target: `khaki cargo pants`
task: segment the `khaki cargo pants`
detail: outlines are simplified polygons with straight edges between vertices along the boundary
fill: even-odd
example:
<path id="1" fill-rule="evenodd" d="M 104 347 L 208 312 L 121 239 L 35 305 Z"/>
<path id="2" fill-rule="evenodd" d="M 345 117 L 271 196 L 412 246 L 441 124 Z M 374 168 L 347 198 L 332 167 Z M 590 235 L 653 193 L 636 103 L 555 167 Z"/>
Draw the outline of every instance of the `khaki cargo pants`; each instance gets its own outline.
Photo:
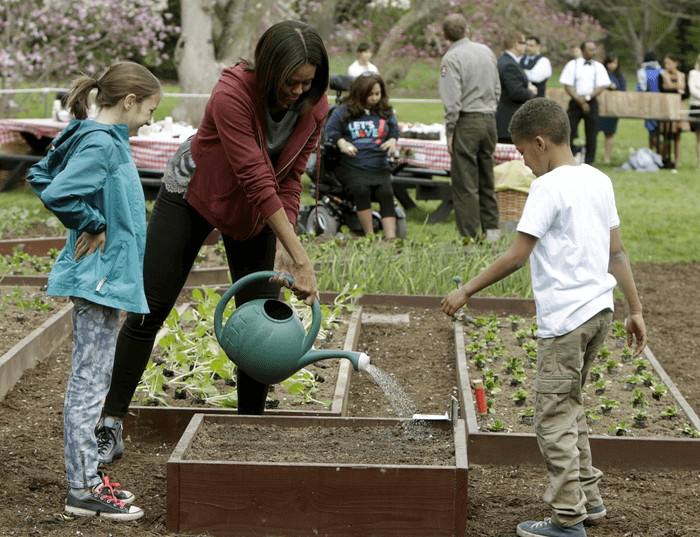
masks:
<path id="1" fill-rule="evenodd" d="M 612 320 L 612 311 L 606 308 L 569 333 L 558 337 L 538 339 L 538 354 L 537 375 L 535 383 L 536 398 L 535 407 L 535 429 L 540 450 L 545 459 L 549 480 L 549 485 L 542 499 L 553 509 L 552 521 L 566 527 L 579 523 L 586 518 L 586 510 L 596 507 L 603 503 L 597 485 L 604 473 L 593 467 L 588 435 L 588 428 L 583 408 L 582 388 L 589 370 L 603 344 Z"/>

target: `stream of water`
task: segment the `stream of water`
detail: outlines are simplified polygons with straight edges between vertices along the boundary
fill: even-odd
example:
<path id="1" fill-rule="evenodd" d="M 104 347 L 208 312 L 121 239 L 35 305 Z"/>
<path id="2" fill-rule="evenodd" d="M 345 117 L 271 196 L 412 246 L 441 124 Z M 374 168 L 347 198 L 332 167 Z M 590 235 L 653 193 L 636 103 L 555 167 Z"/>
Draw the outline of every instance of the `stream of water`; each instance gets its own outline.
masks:
<path id="1" fill-rule="evenodd" d="M 413 415 L 417 413 L 417 409 L 415 404 L 407 393 L 399 385 L 394 376 L 382 370 L 374 365 L 370 364 L 367 368 L 367 371 L 381 389 L 387 398 L 391 406 L 397 413 L 399 418 L 404 419 L 403 427 L 409 437 L 416 440 L 427 440 L 432 438 L 430 428 L 425 421 L 413 419 Z"/>

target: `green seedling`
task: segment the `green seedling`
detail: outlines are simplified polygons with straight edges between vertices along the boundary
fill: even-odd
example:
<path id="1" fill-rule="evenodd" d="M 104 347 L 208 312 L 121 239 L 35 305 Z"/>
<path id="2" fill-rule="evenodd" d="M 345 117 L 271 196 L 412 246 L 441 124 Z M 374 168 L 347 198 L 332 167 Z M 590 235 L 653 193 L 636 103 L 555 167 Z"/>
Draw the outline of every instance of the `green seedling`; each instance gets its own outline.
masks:
<path id="1" fill-rule="evenodd" d="M 650 364 L 648 360 L 640 358 L 639 358 L 633 362 L 636 369 L 636 374 L 641 374 L 647 370 Z"/>
<path id="2" fill-rule="evenodd" d="M 610 414 L 613 409 L 619 408 L 619 402 L 615 400 L 606 398 L 605 396 L 600 396 L 599 400 L 600 402 L 598 408 L 602 414 L 606 415 Z"/>
<path id="3" fill-rule="evenodd" d="M 507 317 L 507 321 L 510 322 L 512 332 L 513 331 L 517 331 L 519 327 L 519 325 L 523 322 L 523 318 L 517 315 L 510 315 Z"/>
<path id="4" fill-rule="evenodd" d="M 617 436 L 625 436 L 629 433 L 628 427 L 629 425 L 627 421 L 621 421 L 615 426 L 609 428 L 609 432 L 613 433 Z"/>
<path id="5" fill-rule="evenodd" d="M 486 397 L 487 414 L 493 414 L 495 411 L 495 403 L 496 403 L 495 399 Z"/>
<path id="6" fill-rule="evenodd" d="M 518 370 L 523 368 L 524 362 L 522 358 L 518 357 L 509 357 L 504 361 L 503 368 L 507 374 L 513 374 Z"/>
<path id="7" fill-rule="evenodd" d="M 662 383 L 654 384 L 651 388 L 652 398 L 658 401 L 667 394 L 667 387 Z"/>
<path id="8" fill-rule="evenodd" d="M 523 349 L 527 352 L 537 352 L 537 343 L 534 341 L 526 341 L 522 346 Z"/>
<path id="9" fill-rule="evenodd" d="M 612 356 L 612 352 L 608 349 L 606 347 L 602 347 L 599 351 L 597 356 L 600 360 L 601 362 L 605 362 Z"/>
<path id="10" fill-rule="evenodd" d="M 518 344 L 522 346 L 528 337 L 528 333 L 526 330 L 520 329 L 516 331 L 514 335 L 516 339 Z"/>
<path id="11" fill-rule="evenodd" d="M 647 413 L 641 410 L 638 410 L 633 413 L 633 417 L 634 421 L 633 426 L 637 428 L 645 428 L 647 423 L 648 415 Z"/>
<path id="12" fill-rule="evenodd" d="M 605 367 L 608 373 L 613 374 L 617 372 L 620 365 L 621 365 L 619 361 L 613 360 L 607 360 L 605 363 Z"/>
<path id="13" fill-rule="evenodd" d="M 600 416 L 596 415 L 593 410 L 587 409 L 584 412 L 586 419 L 588 425 L 591 425 L 593 421 L 601 419 L 600 418 Z"/>
<path id="14" fill-rule="evenodd" d="M 603 379 L 600 379 L 593 383 L 594 390 L 596 395 L 601 395 L 605 394 L 607 388 L 611 385 L 611 381 Z"/>
<path id="15" fill-rule="evenodd" d="M 524 405 L 529 394 L 527 390 L 520 388 L 510 397 L 515 402 L 516 406 L 522 406 Z"/>
<path id="16" fill-rule="evenodd" d="M 526 375 L 521 371 L 523 370 L 518 370 L 514 372 L 512 377 L 510 381 L 510 385 L 514 387 L 516 387 L 520 385 L 527 379 Z"/>
<path id="17" fill-rule="evenodd" d="M 603 378 L 603 369 L 602 365 L 597 364 L 593 364 L 590 369 L 590 373 L 589 371 L 591 381 L 595 382 Z"/>
<path id="18" fill-rule="evenodd" d="M 646 401 L 645 395 L 643 390 L 639 389 L 635 389 L 630 401 L 630 405 L 635 408 L 648 407 L 649 405 L 648 401 Z"/>
<path id="19" fill-rule="evenodd" d="M 633 391 L 641 380 L 641 377 L 637 375 L 628 375 L 621 378 L 620 382 L 624 384 L 624 389 L 628 391 Z"/>
<path id="20" fill-rule="evenodd" d="M 534 423 L 535 409 L 531 407 L 522 410 L 517 413 L 521 418 L 522 422 L 527 425 L 531 425 Z"/>
<path id="21" fill-rule="evenodd" d="M 674 405 L 667 407 L 661 411 L 661 416 L 666 419 L 671 420 L 676 419 L 678 415 L 679 410 L 676 405 Z"/>
<path id="22" fill-rule="evenodd" d="M 476 353 L 470 362 L 479 370 L 483 370 L 486 366 L 491 361 L 486 354 L 482 353 Z"/>
<path id="23" fill-rule="evenodd" d="M 488 429 L 492 432 L 507 432 L 508 430 L 507 426 L 506 425 L 503 421 L 499 419 L 495 419 L 491 424 Z"/>
<path id="24" fill-rule="evenodd" d="M 700 433 L 697 429 L 692 427 L 686 423 L 684 423 L 683 427 L 679 428 L 678 430 L 685 436 L 692 438 L 696 438 L 700 437 Z"/>
<path id="25" fill-rule="evenodd" d="M 644 371 L 640 376 L 641 379 L 645 387 L 650 387 L 657 383 L 657 380 L 653 373 L 649 371 Z"/>
<path id="26" fill-rule="evenodd" d="M 626 345 L 622 348 L 621 353 L 621 358 L 623 363 L 629 363 L 631 362 L 633 358 L 633 354 L 632 349 L 628 346 Z"/>

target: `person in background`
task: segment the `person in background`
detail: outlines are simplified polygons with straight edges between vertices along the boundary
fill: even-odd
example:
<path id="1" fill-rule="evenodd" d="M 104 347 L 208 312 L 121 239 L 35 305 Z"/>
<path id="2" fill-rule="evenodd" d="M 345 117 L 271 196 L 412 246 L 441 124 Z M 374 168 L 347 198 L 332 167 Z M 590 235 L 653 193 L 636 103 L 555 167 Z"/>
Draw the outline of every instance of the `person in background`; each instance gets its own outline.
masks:
<path id="1" fill-rule="evenodd" d="M 505 51 L 497 60 L 498 71 L 501 88 L 501 93 L 496 113 L 496 118 L 499 143 L 512 143 L 508 126 L 513 115 L 522 104 L 536 96 L 537 89 L 528 79 L 519 63 L 526 47 L 526 41 L 523 33 L 516 30 L 511 30 L 505 33 L 503 41 Z"/>
<path id="2" fill-rule="evenodd" d="M 570 149 L 569 121 L 562 107 L 549 99 L 533 99 L 522 106 L 513 117 L 510 128 L 514 143 L 537 178 L 532 184 L 512 246 L 486 269 L 441 300 L 442 311 L 452 317 L 479 291 L 499 281 L 523 267 L 529 259 L 538 325 L 535 415 L 535 431 L 540 450 L 545 460 L 549 485 L 542 499 L 552 508 L 552 517 L 541 521 L 529 521 L 518 524 L 517 535 L 524 537 L 586 537 L 584 522 L 599 522 L 608 514 L 597 484 L 604 474 L 593 466 L 582 393 L 588 372 L 605 341 L 612 321 L 614 305 L 613 289 L 618 285 L 625 298 L 628 312 L 626 323 L 628 346 L 636 339 L 635 356 L 639 356 L 647 343 L 645 323 L 628 256 L 621 237 L 613 187 L 608 176 L 588 165 L 578 164 Z"/>
<path id="3" fill-rule="evenodd" d="M 287 285 L 285 273 L 294 277 L 291 289 L 296 297 L 311 306 L 319 293 L 313 266 L 294 229 L 302 187 L 301 178 L 310 154 L 316 150 L 329 107 L 326 91 L 329 80 L 328 56 L 323 41 L 314 29 L 300 21 L 282 21 L 270 27 L 257 42 L 253 61 L 245 60 L 223 70 L 208 102 L 198 132 L 169 160 L 148 226 L 143 274 L 149 314 L 128 314 L 118 335 L 112 379 L 97 432 L 100 462 L 105 465 L 124 455 L 123 419 L 127 414 L 137 385 L 149 361 L 156 335 L 175 304 L 204 241 L 215 228 L 221 231 L 232 282 L 258 271 L 275 270 L 278 274 L 269 281 L 252 282 L 234 295 L 237 307 L 254 299 L 279 298 L 280 286 Z M 269 387 L 237 369 L 238 414 L 263 414 Z"/>
<path id="4" fill-rule="evenodd" d="M 575 44 L 570 47 L 570 54 L 571 56 L 574 60 L 579 58 L 582 56 L 582 52 L 581 47 L 579 44 Z"/>
<path id="5" fill-rule="evenodd" d="M 477 240 L 486 239 L 488 230 L 498 230 L 499 212 L 494 189 L 494 152 L 497 141 L 497 131 L 495 115 L 501 92 L 496 55 L 485 45 L 473 42 L 468 38 L 467 21 L 461 14 L 447 15 L 443 23 L 443 36 L 451 43 L 441 62 L 439 89 L 445 112 L 445 124 L 448 150 L 451 156 L 451 177 L 456 224 L 460 236 Z"/>
<path id="6" fill-rule="evenodd" d="M 607 89 L 611 91 L 626 91 L 626 79 L 620 69 L 618 56 L 613 53 L 609 53 L 606 57 L 603 63 L 604 64 L 611 82 Z M 599 130 L 604 133 L 605 137 L 604 148 L 605 146 L 605 155 L 604 160 L 605 164 L 610 164 L 612 152 L 614 148 L 614 136 L 616 132 L 618 122 L 618 118 L 614 117 L 603 117 L 599 119 Z"/>
<path id="7" fill-rule="evenodd" d="M 689 72 L 688 77 L 689 100 L 691 113 L 690 118 L 691 129 L 696 133 L 696 156 L 698 169 L 700 169 L 700 55 L 698 55 L 693 69 Z"/>
<path id="8" fill-rule="evenodd" d="M 610 84 L 610 79 L 604 66 L 599 62 L 595 61 L 596 47 L 594 42 L 588 41 L 581 44 L 582 57 L 568 62 L 564 68 L 559 80 L 571 98 L 567 112 L 570 121 L 571 133 L 571 145 L 573 150 L 579 123 L 583 119 L 585 128 L 585 164 L 593 164 L 595 160 L 597 138 L 598 106 L 597 98 Z"/>
<path id="9" fill-rule="evenodd" d="M 658 61 L 654 52 L 650 51 L 645 54 L 643 62 L 637 72 L 637 91 L 644 92 L 659 92 L 660 75 L 662 68 Z M 654 152 L 659 153 L 659 122 L 652 119 L 647 119 L 644 123 L 648 132 L 649 140 L 649 146 Z"/>
<path id="10" fill-rule="evenodd" d="M 143 510 L 133 505 L 134 495 L 124 490 L 98 471 L 98 443 L 95 430 L 104 398 L 109 390 L 122 309 L 140 318 L 149 311 L 143 285 L 143 268 L 146 228 L 146 206 L 139 175 L 132 158 L 129 137 L 136 135 L 139 128 L 150 123 L 162 96 L 160 83 L 145 67 L 131 62 L 114 63 L 98 80 L 83 74 L 76 78 L 67 97 L 67 105 L 75 118 L 60 134 L 46 157 L 30 169 L 27 180 L 46 206 L 69 230 L 66 245 L 59 254 L 49 276 L 47 295 L 70 297 L 72 302 L 73 340 L 72 365 L 64 402 L 64 456 L 69 487 L 65 501 L 65 511 L 70 514 L 127 521 L 143 518 Z M 90 93 L 95 88 L 98 111 L 94 120 L 87 120 Z"/>
<path id="11" fill-rule="evenodd" d="M 659 132 L 662 139 L 660 151 L 660 155 L 664 159 L 665 167 L 676 167 L 680 165 L 681 140 L 681 121 L 663 121 L 659 123 Z M 685 73 L 679 70 L 680 61 L 673 53 L 667 53 L 663 59 L 664 67 L 660 75 L 659 91 L 663 93 L 676 93 L 684 96 L 686 89 L 686 78 Z M 670 162 L 671 154 L 671 140 L 673 140 L 674 152 L 674 161 Z"/>
<path id="12" fill-rule="evenodd" d="M 376 73 L 379 74 L 378 68 L 369 61 L 374 56 L 370 46 L 367 42 L 363 42 L 358 45 L 356 50 L 357 54 L 357 59 L 348 67 L 347 74 L 356 78 L 366 72 Z"/>
<path id="13" fill-rule="evenodd" d="M 372 210 L 371 203 L 373 194 L 380 205 L 380 212 L 385 239 L 396 239 L 396 215 L 388 156 L 394 152 L 399 134 L 399 128 L 393 109 L 390 105 L 384 81 L 380 75 L 366 72 L 354 80 L 347 97 L 342 104 L 333 110 L 326 127 L 329 141 L 337 145 L 341 153 L 340 163 L 335 169 L 335 175 L 350 193 L 357 209 L 357 213 L 365 235 L 373 233 Z"/>
<path id="14" fill-rule="evenodd" d="M 537 89 L 537 97 L 545 97 L 547 80 L 552 76 L 552 69 L 550 60 L 542 55 L 540 37 L 532 35 L 526 38 L 525 54 L 520 61 L 520 65 L 523 69 L 528 79 Z"/>

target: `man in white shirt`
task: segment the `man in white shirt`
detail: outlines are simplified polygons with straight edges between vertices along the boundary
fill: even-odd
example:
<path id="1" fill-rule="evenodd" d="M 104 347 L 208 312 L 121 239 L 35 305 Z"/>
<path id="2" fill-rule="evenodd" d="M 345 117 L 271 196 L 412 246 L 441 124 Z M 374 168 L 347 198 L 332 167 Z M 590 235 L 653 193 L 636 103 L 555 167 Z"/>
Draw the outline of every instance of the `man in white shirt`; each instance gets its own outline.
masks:
<path id="1" fill-rule="evenodd" d="M 602 63 L 598 62 L 593 59 L 596 53 L 596 43 L 588 41 L 581 44 L 582 57 L 568 62 L 563 70 L 559 80 L 571 98 L 567 112 L 569 118 L 571 130 L 571 146 L 574 151 L 574 139 L 578 136 L 578 124 L 583 118 L 586 139 L 584 163 L 592 165 L 595 159 L 598 116 L 599 108 L 597 98 L 611 83 L 607 71 Z"/>
<path id="2" fill-rule="evenodd" d="M 541 50 L 541 43 L 539 37 L 534 35 L 526 38 L 525 54 L 520 60 L 520 64 L 524 71 L 528 79 L 537 89 L 537 97 L 545 97 L 546 85 L 547 80 L 552 76 L 552 69 L 550 60 L 542 55 Z"/>

